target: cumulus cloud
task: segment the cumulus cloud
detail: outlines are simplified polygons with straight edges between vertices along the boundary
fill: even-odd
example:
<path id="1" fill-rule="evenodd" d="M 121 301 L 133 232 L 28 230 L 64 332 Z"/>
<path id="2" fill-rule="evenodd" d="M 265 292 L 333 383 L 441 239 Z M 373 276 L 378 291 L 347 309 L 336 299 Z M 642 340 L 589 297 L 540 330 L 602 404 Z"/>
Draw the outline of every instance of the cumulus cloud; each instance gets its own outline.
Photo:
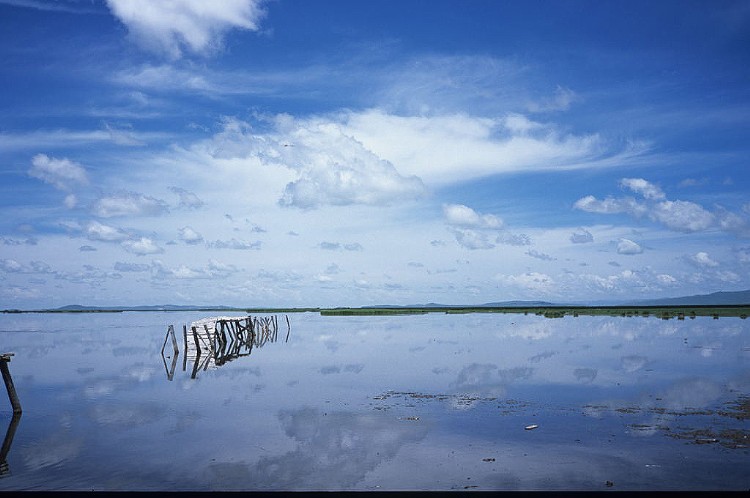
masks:
<path id="1" fill-rule="evenodd" d="M 744 218 L 721 207 L 717 207 L 713 212 L 696 203 L 689 201 L 667 199 L 665 193 L 657 186 L 643 179 L 631 178 L 625 178 L 620 181 L 620 185 L 642 196 L 643 200 L 627 197 L 616 198 L 610 197 L 600 200 L 590 194 L 576 201 L 573 208 L 587 212 L 605 214 L 612 214 L 623 213 L 639 218 L 646 217 L 674 231 L 688 233 L 716 229 L 740 235 L 748 235 L 748 221 Z"/>
<path id="2" fill-rule="evenodd" d="M 159 199 L 134 192 L 122 192 L 109 196 L 100 198 L 93 204 L 92 209 L 93 214 L 99 217 L 106 218 L 122 216 L 157 216 L 168 213 L 169 210 L 165 202 Z"/>
<path id="3" fill-rule="evenodd" d="M 719 266 L 719 263 L 712 259 L 707 252 L 702 252 L 702 251 L 693 255 L 688 258 L 689 262 L 699 267 L 714 267 Z"/>
<path id="4" fill-rule="evenodd" d="M 502 227 L 503 221 L 497 216 L 490 214 L 481 215 L 472 209 L 464 205 L 458 204 L 449 204 L 443 206 L 443 211 L 446 223 L 453 226 L 468 227 L 498 229 Z"/>
<path id="5" fill-rule="evenodd" d="M 677 283 L 677 279 L 672 276 L 668 274 L 657 274 L 656 277 L 657 281 L 661 284 L 665 286 L 669 286 L 673 285 Z"/>
<path id="6" fill-rule="evenodd" d="M 186 243 L 186 244 L 193 245 L 199 244 L 203 241 L 203 237 L 198 233 L 188 226 L 179 229 L 178 234 L 179 239 Z"/>
<path id="7" fill-rule="evenodd" d="M 493 249 L 495 246 L 490 234 L 481 231 L 469 229 L 465 229 L 453 227 L 449 227 L 449 229 L 453 234 L 456 240 L 461 246 L 471 250 L 480 249 Z"/>
<path id="8" fill-rule="evenodd" d="M 646 199 L 660 200 L 665 198 L 665 194 L 659 187 L 644 179 L 638 178 L 624 178 L 619 181 L 621 186 L 641 195 Z"/>
<path id="9" fill-rule="evenodd" d="M 145 272 L 151 270 L 151 265 L 145 264 L 141 264 L 122 262 L 116 262 L 114 265 L 114 270 L 122 272 Z"/>
<path id="10" fill-rule="evenodd" d="M 123 266 L 123 271 L 150 271 L 153 279 L 159 281 L 166 279 L 189 280 L 203 280 L 219 278 L 223 279 L 238 271 L 238 268 L 234 265 L 221 262 L 216 260 L 210 259 L 205 267 L 192 267 L 182 264 L 172 268 L 160 260 L 155 260 L 149 265 L 133 265 L 127 264 Z"/>
<path id="11" fill-rule="evenodd" d="M 96 221 L 91 221 L 85 226 L 84 231 L 85 235 L 91 240 L 109 242 L 114 242 L 123 241 L 129 238 L 129 235 L 121 229 L 100 223 Z"/>
<path id="12" fill-rule="evenodd" d="M 683 232 L 691 232 L 702 231 L 712 227 L 716 221 L 716 216 L 697 204 L 690 201 L 665 201 L 657 203 L 653 208 L 650 214 L 651 218 L 662 223 L 667 227 L 673 230 Z"/>
<path id="13" fill-rule="evenodd" d="M 546 261 L 553 261 L 557 258 L 555 258 L 545 253 L 540 252 L 534 249 L 529 249 L 525 254 L 534 258 Z"/>
<path id="14" fill-rule="evenodd" d="M 625 238 L 620 238 L 617 245 L 617 250 L 618 254 L 627 255 L 633 255 L 642 253 L 643 249 L 640 245 L 633 241 Z"/>
<path id="15" fill-rule="evenodd" d="M 32 159 L 32 167 L 28 170 L 28 174 L 33 177 L 52 185 L 56 188 L 61 190 L 68 191 L 72 190 L 75 186 L 88 184 L 88 178 L 85 169 L 79 164 L 66 158 L 59 159 L 51 158 L 44 154 L 37 154 Z"/>
<path id="16" fill-rule="evenodd" d="M 11 259 L 2 259 L 0 262 L 0 270 L 10 273 L 17 273 L 23 271 L 24 268 L 22 264 L 15 260 Z"/>
<path id="17" fill-rule="evenodd" d="M 258 31 L 260 21 L 264 15 L 261 0 L 224 0 L 220 2 L 207 2 L 200 0 L 174 0 L 154 2 L 147 0 L 106 0 L 113 15 L 126 25 L 129 32 L 137 42 L 147 49 L 166 55 L 174 59 L 180 58 L 186 51 L 201 55 L 209 55 L 221 49 L 225 33 L 232 29 Z"/>
<path id="18" fill-rule="evenodd" d="M 590 243 L 594 241 L 593 235 L 587 230 L 579 227 L 578 231 L 574 232 L 570 237 L 570 241 L 575 244 Z"/>
<path id="19" fill-rule="evenodd" d="M 0 243 L 7 246 L 32 245 L 37 245 L 37 239 L 32 237 L 28 237 L 24 239 L 19 239 L 7 237 L 0 237 Z"/>
<path id="20" fill-rule="evenodd" d="M 496 279 L 507 284 L 521 289 L 526 291 L 530 291 L 532 295 L 543 294 L 550 294 L 554 289 L 556 284 L 552 277 L 546 274 L 537 272 L 526 272 L 526 273 L 515 275 L 497 275 Z"/>
<path id="21" fill-rule="evenodd" d="M 27 264 L 23 264 L 13 259 L 0 259 L 0 271 L 7 273 L 36 273 L 49 274 L 54 273 L 51 267 L 46 263 L 42 261 L 31 261 Z"/>
<path id="22" fill-rule="evenodd" d="M 212 242 L 207 242 L 207 247 L 217 249 L 251 250 L 259 250 L 262 244 L 261 241 L 249 242 L 233 238 L 229 240 L 216 240 Z"/>
<path id="23" fill-rule="evenodd" d="M 160 247 L 152 240 L 146 237 L 142 237 L 136 240 L 126 240 L 121 244 L 124 249 L 129 252 L 141 256 L 151 254 L 156 254 L 164 252 L 164 249 Z"/>
<path id="24" fill-rule="evenodd" d="M 621 198 L 616 198 L 608 197 L 602 200 L 599 200 L 591 194 L 580 199 L 574 203 L 574 208 L 587 212 L 603 214 L 610 214 L 627 213 L 639 217 L 647 213 L 647 207 L 631 197 Z"/>
<path id="25" fill-rule="evenodd" d="M 326 205 L 344 205 L 357 204 L 380 205 L 422 197 L 426 190 L 421 180 L 415 176 L 402 176 L 394 166 L 364 147 L 361 142 L 343 132 L 341 127 L 332 123 L 309 121 L 282 124 L 283 133 L 294 147 L 281 147 L 281 163 L 299 172 L 299 178 L 287 185 L 280 200 L 281 205 L 308 209 Z"/>
<path id="26" fill-rule="evenodd" d="M 515 246 L 523 246 L 531 244 L 531 240 L 529 236 L 525 234 L 516 234 L 504 231 L 500 232 L 495 241 L 496 243 L 501 244 Z"/>
<path id="27" fill-rule="evenodd" d="M 363 246 L 358 243 L 349 243 L 343 244 L 336 242 L 324 241 L 318 244 L 319 249 L 335 251 L 343 249 L 349 251 L 360 251 L 364 250 Z"/>
<path id="28" fill-rule="evenodd" d="M 503 219 L 491 214 L 481 214 L 469 207 L 461 204 L 445 204 L 443 208 L 444 221 L 460 245 L 468 249 L 489 249 L 494 248 L 496 243 L 514 243 L 518 245 L 523 243 L 523 238 L 506 234 L 497 235 L 497 231 L 503 227 Z"/>
<path id="29" fill-rule="evenodd" d="M 194 193 L 185 189 L 177 187 L 170 187 L 169 191 L 171 191 L 179 196 L 179 203 L 180 207 L 191 209 L 196 209 L 202 207 L 205 203 Z"/>

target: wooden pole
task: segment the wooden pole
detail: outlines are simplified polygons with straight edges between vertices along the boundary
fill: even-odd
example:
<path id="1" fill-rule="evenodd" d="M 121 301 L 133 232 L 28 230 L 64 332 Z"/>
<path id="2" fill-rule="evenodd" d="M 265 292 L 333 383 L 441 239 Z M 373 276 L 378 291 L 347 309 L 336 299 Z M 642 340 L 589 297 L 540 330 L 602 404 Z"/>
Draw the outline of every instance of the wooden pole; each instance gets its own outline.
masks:
<path id="1" fill-rule="evenodd" d="M 185 352 L 183 359 L 182 371 L 184 372 L 186 371 L 187 361 L 188 344 L 187 341 L 187 327 L 184 323 L 183 328 L 184 352 Z"/>
<path id="2" fill-rule="evenodd" d="M 6 353 L 1 355 L 0 356 L 0 369 L 12 407 L 13 407 L 13 413 L 21 413 L 22 411 L 21 405 L 17 395 L 9 369 L 8 365 L 14 353 Z"/>
<path id="3" fill-rule="evenodd" d="M 197 351 L 197 355 L 200 356 L 201 352 L 201 349 L 197 332 L 195 325 L 194 327 L 193 325 L 192 330 L 194 339 L 196 346 Z"/>

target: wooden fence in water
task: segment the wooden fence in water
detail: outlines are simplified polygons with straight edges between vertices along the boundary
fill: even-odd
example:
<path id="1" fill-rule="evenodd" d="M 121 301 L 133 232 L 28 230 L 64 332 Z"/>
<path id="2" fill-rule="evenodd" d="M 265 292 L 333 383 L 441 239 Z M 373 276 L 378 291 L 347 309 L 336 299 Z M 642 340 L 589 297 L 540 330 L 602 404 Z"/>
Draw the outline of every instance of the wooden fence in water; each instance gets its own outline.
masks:
<path id="1" fill-rule="evenodd" d="M 199 371 L 221 366 L 240 357 L 249 356 L 254 349 L 278 341 L 279 325 L 278 317 L 273 315 L 264 317 L 217 317 L 204 319 L 183 326 L 183 355 L 182 370 L 186 372 L 188 363 L 192 364 L 191 378 L 195 379 Z M 161 352 L 168 380 L 173 380 L 180 349 L 173 325 L 169 325 Z M 291 329 L 289 318 L 285 315 L 287 330 L 285 342 L 289 340 Z M 165 355 L 165 348 L 171 338 L 173 355 Z M 167 358 L 171 358 L 171 366 L 167 366 Z"/>

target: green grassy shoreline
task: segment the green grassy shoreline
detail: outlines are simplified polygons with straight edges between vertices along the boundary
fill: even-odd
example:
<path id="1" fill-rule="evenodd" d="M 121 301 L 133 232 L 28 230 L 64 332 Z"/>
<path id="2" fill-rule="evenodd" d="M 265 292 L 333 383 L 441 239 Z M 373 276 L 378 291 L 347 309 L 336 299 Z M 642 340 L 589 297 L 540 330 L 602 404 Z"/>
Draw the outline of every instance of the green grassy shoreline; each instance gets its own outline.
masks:
<path id="1" fill-rule="evenodd" d="M 266 313 L 287 313 L 310 312 L 318 313 L 323 316 L 387 316 L 435 313 L 454 314 L 477 313 L 532 314 L 549 318 L 560 318 L 566 316 L 617 316 L 626 317 L 630 316 L 653 317 L 664 319 L 691 319 L 699 316 L 716 318 L 725 317 L 738 317 L 744 320 L 750 313 L 750 305 L 685 305 L 681 306 L 541 306 L 519 307 L 462 306 L 428 307 L 317 308 L 223 308 L 171 309 L 92 309 L 2 310 L 2 313 L 106 313 L 139 312 L 177 312 Z"/>

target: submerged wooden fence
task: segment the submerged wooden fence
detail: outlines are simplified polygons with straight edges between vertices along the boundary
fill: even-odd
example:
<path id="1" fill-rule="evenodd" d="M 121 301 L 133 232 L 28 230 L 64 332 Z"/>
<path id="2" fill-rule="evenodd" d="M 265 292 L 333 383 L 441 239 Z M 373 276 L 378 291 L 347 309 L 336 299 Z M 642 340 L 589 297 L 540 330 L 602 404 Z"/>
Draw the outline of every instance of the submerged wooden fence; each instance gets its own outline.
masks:
<path id="1" fill-rule="evenodd" d="M 254 348 L 259 348 L 270 342 L 277 342 L 279 330 L 278 317 L 274 315 L 263 317 L 217 317 L 204 319 L 183 326 L 183 355 L 182 370 L 186 372 L 188 363 L 192 364 L 191 378 L 195 379 L 199 371 L 221 366 L 240 357 L 249 356 Z M 173 325 L 169 325 L 161 352 L 168 380 L 173 380 L 180 349 Z M 166 359 L 171 357 L 164 353 L 170 338 L 172 347 L 171 365 L 168 368 Z M 285 342 L 289 340 L 291 329 L 289 318 L 285 315 L 287 330 Z"/>

